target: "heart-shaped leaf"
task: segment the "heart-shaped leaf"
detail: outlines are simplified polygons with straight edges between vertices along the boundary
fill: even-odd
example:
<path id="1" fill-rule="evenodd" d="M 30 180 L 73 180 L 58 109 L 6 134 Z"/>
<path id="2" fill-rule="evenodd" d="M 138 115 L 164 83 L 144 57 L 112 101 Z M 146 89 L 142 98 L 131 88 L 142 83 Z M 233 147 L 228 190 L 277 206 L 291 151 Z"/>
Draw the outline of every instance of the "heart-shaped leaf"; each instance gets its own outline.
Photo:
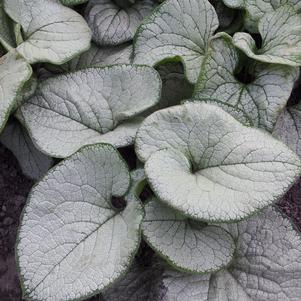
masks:
<path id="1" fill-rule="evenodd" d="M 40 301 L 59 300 L 81 300 L 102 290 L 120 277 L 129 267 L 140 242 L 140 226 L 143 216 L 143 209 L 138 199 L 133 195 L 126 195 L 130 185 L 130 175 L 126 164 L 115 149 L 111 145 L 99 144 L 85 147 L 53 168 L 48 173 L 32 190 L 23 214 L 17 247 L 18 263 L 22 281 L 24 294 L 27 299 Z M 126 207 L 122 209 L 115 206 L 122 198 L 126 203 Z"/>
<path id="2" fill-rule="evenodd" d="M 274 136 L 278 138 L 286 144 L 301 157 L 301 138 L 300 140 L 301 132 L 301 103 L 294 106 L 284 110 L 282 114 L 279 117 L 275 126 L 273 133 Z"/>
<path id="3" fill-rule="evenodd" d="M 130 59 L 132 52 L 132 45 L 125 44 L 117 46 L 105 47 L 98 47 L 92 43 L 90 49 L 82 54 L 74 58 L 68 62 L 62 65 L 48 65 L 46 68 L 55 73 L 71 72 L 91 67 L 103 67 L 111 65 L 120 64 L 130 64 Z"/>
<path id="4" fill-rule="evenodd" d="M 275 65 L 260 63 L 251 63 L 248 61 L 244 62 L 243 58 L 232 44 L 232 39 L 229 35 L 222 34 L 211 41 L 209 51 L 202 68 L 201 74 L 195 89 L 194 98 L 198 99 L 203 98 L 210 98 L 218 104 L 222 104 L 225 109 L 227 105 L 227 111 L 238 111 L 242 112 L 243 119 L 239 119 L 242 123 L 246 119 L 249 125 L 263 128 L 269 131 L 272 130 L 281 111 L 285 106 L 293 88 L 294 82 L 297 78 L 298 74 L 298 69 L 294 67 L 279 65 Z M 243 79 L 237 78 L 241 74 L 243 75 Z"/>
<path id="5" fill-rule="evenodd" d="M 91 32 L 84 19 L 77 13 L 73 10 L 60 4 L 57 0 L 4 0 L 4 7 L 6 12 L 14 21 L 22 26 L 24 37 L 24 42 L 17 47 L 18 52 L 31 63 L 42 62 L 49 62 L 55 64 L 62 64 L 78 54 L 86 50 L 90 47 Z"/>
<path id="6" fill-rule="evenodd" d="M 8 118 L 11 111 L 14 107 L 18 95 L 21 91 L 25 83 L 30 79 L 32 72 L 31 66 L 27 63 L 25 59 L 21 56 L 14 50 L 12 50 L 0 58 L 0 117 L 0 132 L 1 132 Z"/>
<path id="7" fill-rule="evenodd" d="M 267 1 L 253 0 L 223 0 L 228 7 L 240 9 L 243 9 L 247 12 L 244 14 L 245 24 L 246 28 L 250 31 L 254 32 L 258 32 L 258 23 L 265 13 L 274 12 L 278 8 L 287 4 L 293 6 L 295 9 L 297 11 L 301 9 L 301 4 L 299 0 L 271 0 Z"/>
<path id="8" fill-rule="evenodd" d="M 0 142 L 11 151 L 17 159 L 19 163 L 24 174 L 29 178 L 36 180 L 41 178 L 48 170 L 53 164 L 53 160 L 36 149 L 33 144 L 30 138 L 26 132 L 21 126 L 18 122 L 9 122 L 6 126 L 1 134 L 0 138 Z"/>
<path id="9" fill-rule="evenodd" d="M 235 249 L 235 244 L 231 235 L 220 227 L 207 225 L 201 222 L 197 222 L 189 219 L 164 205 L 155 198 L 152 198 L 145 206 L 145 210 L 146 214 L 142 224 L 142 232 L 144 237 L 151 247 L 170 263 L 177 268 L 184 271 L 192 273 L 206 273 L 218 270 L 229 264 L 233 257 Z"/>
<path id="10" fill-rule="evenodd" d="M 236 33 L 233 38 L 234 44 L 248 56 L 253 59 L 263 62 L 277 64 L 281 64 L 293 66 L 301 66 L 301 17 L 291 6 L 285 5 L 273 12 L 267 13 L 260 19 L 258 26 L 259 32 L 262 38 L 262 45 L 260 49 L 257 49 L 255 42 L 251 35 L 247 33 Z"/>
<path id="11" fill-rule="evenodd" d="M 138 64 L 145 64 L 153 66 L 167 59 L 180 59 L 184 64 L 186 76 L 191 83 L 196 83 L 204 57 L 206 53 L 209 39 L 214 33 L 218 26 L 218 18 L 212 5 L 206 0 L 192 0 L 188 1 L 176 0 L 167 0 L 157 9 L 153 13 L 141 26 L 137 32 L 134 45 L 134 62 Z"/>
<path id="12" fill-rule="evenodd" d="M 19 109 L 18 116 L 28 129 L 30 134 L 34 141 L 41 150 L 53 157 L 67 157 L 84 145 L 102 142 L 110 143 L 117 147 L 131 145 L 142 120 L 133 118 L 138 114 L 156 104 L 160 99 L 161 82 L 158 73 L 150 67 L 144 66 L 117 65 L 112 67 L 100 68 L 91 68 L 51 78 L 41 83 L 36 91 L 35 96 L 27 100 L 25 104 Z"/>
<path id="13" fill-rule="evenodd" d="M 177 300 L 186 301 L 299 301 L 301 290 L 301 241 L 300 234 L 295 229 L 287 218 L 283 217 L 276 209 L 270 207 L 259 214 L 237 224 L 223 225 L 234 236 L 237 243 L 236 256 L 228 268 L 216 273 L 201 275 L 191 275 L 177 272 L 156 264 L 149 268 L 144 269 L 140 280 L 137 269 L 135 277 L 131 275 L 111 288 L 109 295 L 104 294 L 105 301 L 137 301 L 142 299 L 130 298 L 139 294 L 143 296 L 153 295 L 152 299 L 145 299 L 153 301 L 173 301 Z M 118 299 L 113 291 L 122 292 L 122 297 L 127 295 L 128 299 Z"/>
<path id="14" fill-rule="evenodd" d="M 222 221 L 239 220 L 272 203 L 282 196 L 300 175 L 301 169 L 301 163 L 296 154 L 289 149 L 282 143 L 267 133 L 257 129 L 244 126 L 223 110 L 217 106 L 205 103 L 189 103 L 157 111 L 144 120 L 137 134 L 136 141 L 136 151 L 140 159 L 145 162 L 145 170 L 148 181 L 159 199 L 190 217 L 198 219 L 218 222 Z"/>
<path id="15" fill-rule="evenodd" d="M 100 45 L 117 45 L 132 40 L 137 29 L 144 18 L 152 11 L 155 6 L 155 1 L 151 0 L 141 0 L 130 6 L 123 8 L 119 6 L 112 0 L 90 0 L 85 11 L 86 19 L 93 33 L 93 41 Z"/>

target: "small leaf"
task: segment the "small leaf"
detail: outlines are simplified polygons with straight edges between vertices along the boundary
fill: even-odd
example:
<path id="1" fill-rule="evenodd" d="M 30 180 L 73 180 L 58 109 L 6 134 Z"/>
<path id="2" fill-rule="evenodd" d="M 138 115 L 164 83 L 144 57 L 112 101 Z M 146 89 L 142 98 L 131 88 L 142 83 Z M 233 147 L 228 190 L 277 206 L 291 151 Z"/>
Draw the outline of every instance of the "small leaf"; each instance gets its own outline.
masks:
<path id="1" fill-rule="evenodd" d="M 178 269 L 191 273 L 206 273 L 218 270 L 229 264 L 233 257 L 235 248 L 235 244 L 230 234 L 220 227 L 207 225 L 202 223 L 191 220 L 164 205 L 155 198 L 152 198 L 145 206 L 146 215 L 142 224 L 142 232 L 144 237 L 151 247 L 170 263 Z"/>
<path id="2" fill-rule="evenodd" d="M 274 136 L 278 138 L 290 147 L 294 151 L 295 151 L 301 159 L 301 138 L 300 140 L 301 132 L 301 103 L 294 106 L 286 109 L 285 109 L 279 117 L 275 126 L 273 133 Z"/>
<path id="3" fill-rule="evenodd" d="M 43 154 L 35 148 L 29 136 L 20 125 L 16 122 L 12 122 L 7 124 L 2 133 L 0 137 L 0 142 L 11 151 L 17 159 L 19 163 L 24 174 L 29 178 L 36 180 L 41 178 L 48 170 L 53 164 L 53 160 L 49 157 Z"/>
<path id="4" fill-rule="evenodd" d="M 223 221 L 240 220 L 274 202 L 281 197 L 300 175 L 301 169 L 301 163 L 297 156 L 282 143 L 267 133 L 257 129 L 244 126 L 219 107 L 205 103 L 188 103 L 183 105 L 157 111 L 145 119 L 137 133 L 136 142 L 136 152 L 142 162 L 146 161 L 145 170 L 148 181 L 159 199 L 190 217 L 198 219 L 218 222 Z"/>
<path id="5" fill-rule="evenodd" d="M 258 27 L 260 33 L 262 37 L 262 45 L 260 49 L 257 49 L 255 42 L 251 35 L 247 33 L 236 33 L 233 38 L 233 41 L 236 47 L 237 47 L 252 59 L 267 63 L 280 64 L 292 66 L 301 66 L 301 16 L 290 6 L 285 5 L 273 12 L 267 13 L 260 19 Z"/>
<path id="6" fill-rule="evenodd" d="M 33 140 L 42 151 L 53 157 L 67 157 L 84 145 L 102 142 L 110 143 L 117 147 L 131 145 L 142 120 L 134 117 L 157 103 L 160 97 L 161 83 L 159 76 L 155 70 L 150 67 L 144 66 L 117 65 L 112 67 L 100 68 L 91 68 L 51 78 L 42 82 L 39 86 L 34 97 L 30 98 L 19 110 L 18 117 L 27 128 Z"/>
<path id="7" fill-rule="evenodd" d="M 30 78 L 32 73 L 31 67 L 22 56 L 21 56 L 14 50 L 12 50 L 0 58 L 0 117 L 0 132 L 1 132 L 7 120 L 12 109 L 14 108 L 16 100 L 24 85 Z"/>
<path id="8" fill-rule="evenodd" d="M 259 63 L 255 62 L 244 61 L 245 57 L 242 57 L 237 50 L 232 44 L 232 39 L 229 35 L 222 34 L 213 39 L 210 44 L 210 49 L 203 65 L 199 79 L 195 89 L 194 98 L 197 99 L 208 98 L 223 106 L 229 113 L 241 110 L 243 119 L 239 120 L 242 122 L 246 119 L 249 124 L 256 127 L 261 127 L 271 132 L 281 111 L 285 106 L 293 88 L 294 82 L 297 78 L 298 74 L 298 69 L 294 67 Z M 237 71 L 243 75 L 243 81 L 239 80 L 237 76 Z"/>
<path id="9" fill-rule="evenodd" d="M 173 0 L 167 0 L 157 9 L 153 13 L 141 26 L 137 32 L 134 47 L 134 63 L 141 64 L 146 64 L 152 66 L 156 65 L 166 59 L 173 60 L 181 60 L 184 64 L 186 76 L 191 83 L 196 83 L 208 45 L 208 41 L 218 27 L 218 18 L 212 5 L 206 0 L 193 0 L 189 1 Z"/>
<path id="10" fill-rule="evenodd" d="M 258 21 L 262 18 L 264 14 L 270 12 L 274 12 L 278 8 L 287 4 L 293 6 L 295 9 L 297 11 L 301 9 L 301 4 L 299 0 L 272 0 L 268 1 L 248 0 L 223 0 L 228 7 L 240 9 L 244 9 L 246 12 L 244 15 L 245 21 L 245 25 L 248 30 L 252 32 L 258 32 Z"/>
<path id="11" fill-rule="evenodd" d="M 130 184 L 130 176 L 126 164 L 115 149 L 109 145 L 99 144 L 85 147 L 52 169 L 48 173 L 32 190 L 23 214 L 17 247 L 18 263 L 26 299 L 39 301 L 60 300 L 81 300 L 104 289 L 122 276 L 130 266 L 140 242 L 140 225 L 143 215 L 143 209 L 138 199 L 126 194 Z M 117 210 L 113 207 L 111 201 L 115 197 L 124 198 L 127 202 L 125 209 Z"/>
<path id="12" fill-rule="evenodd" d="M 5 13 L 3 6 L 3 0 L 0 0 L 0 46 L 2 43 L 4 47 L 8 46 L 8 48 L 10 47 L 14 47 L 16 43 L 15 42 L 13 38 L 12 29 L 13 26 L 12 26 L 11 22 L 8 17 Z"/>
<path id="13" fill-rule="evenodd" d="M 25 41 L 17 47 L 19 53 L 32 64 L 39 62 L 49 62 L 55 64 L 62 64 L 78 54 L 86 50 L 90 47 L 91 32 L 84 19 L 77 13 L 73 10 L 64 6 L 55 0 L 4 0 L 4 7 L 6 12 L 14 21 L 22 26 Z"/>
<path id="14" fill-rule="evenodd" d="M 123 8 L 115 4 L 113 0 L 90 0 L 85 11 L 85 17 L 93 33 L 93 41 L 101 46 L 106 45 L 117 45 L 132 40 L 137 29 L 144 18 L 152 11 L 155 6 L 155 2 L 151 0 L 140 0 L 131 6 Z"/>
<path id="15" fill-rule="evenodd" d="M 48 65 L 47 68 L 51 71 L 56 73 L 67 72 L 71 72 L 90 67 L 103 67 L 111 65 L 120 64 L 130 64 L 130 59 L 132 52 L 132 45 L 125 44 L 117 46 L 111 47 L 99 47 L 92 43 L 90 49 L 82 54 L 74 58 L 68 62 L 62 65 Z"/>

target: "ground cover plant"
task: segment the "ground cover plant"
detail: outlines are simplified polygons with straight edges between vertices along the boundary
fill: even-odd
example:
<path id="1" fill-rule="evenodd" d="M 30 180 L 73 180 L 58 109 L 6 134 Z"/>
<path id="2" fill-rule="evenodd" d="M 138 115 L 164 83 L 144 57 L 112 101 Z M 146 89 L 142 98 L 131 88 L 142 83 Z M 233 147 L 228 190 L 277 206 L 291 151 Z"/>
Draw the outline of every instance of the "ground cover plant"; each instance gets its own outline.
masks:
<path id="1" fill-rule="evenodd" d="M 95 295 L 106 301 L 299 301 L 301 294 L 301 232 L 280 209 L 282 198 L 301 176 L 301 136 L 300 81 L 299 68 L 301 64 L 301 6 L 298 1 L 180 0 L 0 0 L 0 141 L 15 155 L 24 174 L 34 182 L 21 216 L 16 242 L 16 263 L 24 299 L 35 301 L 67 301 L 84 300 Z"/>

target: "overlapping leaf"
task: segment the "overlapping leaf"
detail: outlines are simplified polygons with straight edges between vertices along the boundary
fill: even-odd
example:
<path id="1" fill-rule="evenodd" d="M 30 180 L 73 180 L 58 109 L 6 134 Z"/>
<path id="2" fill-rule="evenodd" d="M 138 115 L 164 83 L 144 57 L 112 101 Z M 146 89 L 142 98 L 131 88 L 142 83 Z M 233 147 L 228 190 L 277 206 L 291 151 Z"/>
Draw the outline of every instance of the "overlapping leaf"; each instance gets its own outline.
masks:
<path id="1" fill-rule="evenodd" d="M 293 88 L 294 82 L 298 75 L 298 70 L 294 67 L 251 62 L 243 60 L 237 50 L 232 44 L 232 40 L 230 36 L 226 35 L 221 35 L 211 41 L 209 53 L 205 60 L 195 91 L 194 96 L 197 99 L 203 98 L 210 99 L 221 105 L 230 113 L 234 112 L 235 117 L 240 119 L 241 122 L 245 122 L 253 126 L 263 128 L 269 131 L 272 130 L 280 113 L 285 106 Z M 242 73 L 245 78 L 250 77 L 249 82 L 241 82 L 235 74 Z M 237 110 L 241 114 L 236 114 Z"/>
<path id="2" fill-rule="evenodd" d="M 90 47 L 91 32 L 84 19 L 77 13 L 73 10 L 60 4 L 57 0 L 4 0 L 4 8 L 7 13 L 14 21 L 22 26 L 24 37 L 24 42 L 17 47 L 17 51 L 30 63 L 43 62 L 49 62 L 55 64 L 62 64 L 78 54 L 86 50 Z"/>
<path id="3" fill-rule="evenodd" d="M 16 100 L 24 85 L 28 81 L 32 74 L 32 70 L 30 66 L 23 57 L 19 55 L 16 51 L 12 50 L 0 58 L 0 132 L 1 132 L 8 118 L 11 111 L 15 105 Z"/>
<path id="4" fill-rule="evenodd" d="M 78 56 L 68 62 L 64 64 L 59 66 L 53 65 L 48 65 L 48 69 L 56 73 L 63 72 L 71 72 L 91 67 L 103 67 L 116 64 L 130 64 L 130 60 L 132 52 L 132 45 L 124 44 L 118 46 L 108 47 L 99 47 L 92 43 L 92 44 L 89 50 Z"/>
<path id="5" fill-rule="evenodd" d="M 160 255 L 177 268 L 184 271 L 192 273 L 206 273 L 218 270 L 229 264 L 233 257 L 235 248 L 235 244 L 230 234 L 220 227 L 207 225 L 200 222 L 196 222 L 189 219 L 164 205 L 155 198 L 152 198 L 145 206 L 145 210 L 146 214 L 142 224 L 142 231 L 145 239 Z"/>
<path id="6" fill-rule="evenodd" d="M 293 66 L 301 66 L 301 17 L 291 6 L 285 5 L 272 12 L 267 13 L 260 19 L 258 28 L 262 38 L 262 44 L 260 49 L 258 49 L 254 40 L 250 34 L 246 33 L 236 33 L 233 38 L 234 44 L 248 56 L 253 59 L 263 62 L 277 64 L 281 64 Z"/>
<path id="7" fill-rule="evenodd" d="M 150 67 L 144 66 L 118 65 L 112 67 L 100 68 L 91 68 L 51 78 L 41 83 L 36 92 L 34 97 L 30 98 L 20 109 L 18 115 L 21 121 L 26 125 L 33 140 L 42 151 L 54 157 L 65 157 L 73 153 L 84 145 L 100 142 L 106 142 L 118 147 L 129 145 L 132 143 L 142 119 L 134 117 L 158 102 L 160 97 L 161 83 L 159 76 L 155 70 Z"/>
<path id="8" fill-rule="evenodd" d="M 12 35 L 12 25 L 8 17 L 5 13 L 3 6 L 3 0 L 0 0 L 0 45 L 3 44 L 5 48 L 7 45 L 11 47 L 15 46 L 15 42 Z"/>
<path id="9" fill-rule="evenodd" d="M 183 105 L 161 110 L 154 113 L 145 120 L 137 133 L 136 142 L 136 152 L 141 160 L 146 162 L 145 167 L 146 175 L 148 180 L 159 199 L 188 216 L 201 220 L 220 221 L 239 220 L 272 203 L 282 196 L 300 175 L 301 169 L 301 163 L 296 154 L 289 149 L 282 143 L 268 134 L 257 129 L 244 126 L 219 107 L 204 103 L 188 103 Z"/>
<path id="10" fill-rule="evenodd" d="M 155 6 L 155 1 L 151 0 L 141 0 L 130 6 L 123 8 L 119 6 L 112 0 L 90 0 L 85 11 L 86 19 L 93 33 L 93 41 L 100 45 L 117 45 L 132 40 L 136 31 L 145 16 L 146 17 L 152 11 Z"/>
<path id="11" fill-rule="evenodd" d="M 181 60 L 185 67 L 185 72 L 188 79 L 191 83 L 195 83 L 198 77 L 201 68 L 202 62 L 207 50 L 209 39 L 214 33 L 218 26 L 218 18 L 212 5 L 206 0 L 193 0 L 189 1 L 171 0 L 167 0 L 157 9 L 153 13 L 140 27 L 136 35 L 134 46 L 134 62 L 138 64 L 145 64 L 153 66 L 167 59 L 172 59 Z"/>
<path id="12" fill-rule="evenodd" d="M 259 31 L 257 26 L 260 19 L 265 13 L 274 12 L 278 8 L 282 6 L 289 5 L 293 6 L 296 11 L 301 10 L 301 5 L 300 1 L 296 0 L 270 0 L 266 1 L 258 0 L 223 0 L 225 4 L 229 7 L 235 8 L 242 9 L 246 10 L 245 19 L 245 25 L 247 29 L 254 32 Z"/>
<path id="13" fill-rule="evenodd" d="M 104 289 L 123 274 L 129 267 L 140 242 L 140 225 L 143 215 L 143 209 L 138 199 L 133 196 L 125 195 L 130 185 L 130 177 L 128 168 L 115 149 L 111 145 L 97 144 L 85 147 L 52 169 L 32 190 L 22 218 L 17 248 L 18 260 L 23 286 L 24 294 L 27 299 L 46 301 L 63 300 L 79 300 Z M 119 198 L 124 198 L 127 203 L 125 209 L 116 209 L 112 204 L 112 197 Z"/>

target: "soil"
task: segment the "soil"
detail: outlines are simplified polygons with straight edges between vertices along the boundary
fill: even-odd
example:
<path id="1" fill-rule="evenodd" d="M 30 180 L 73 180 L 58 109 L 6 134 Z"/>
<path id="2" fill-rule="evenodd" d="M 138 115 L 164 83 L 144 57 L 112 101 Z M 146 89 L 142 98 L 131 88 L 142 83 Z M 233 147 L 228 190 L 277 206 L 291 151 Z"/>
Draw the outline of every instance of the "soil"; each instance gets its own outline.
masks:
<path id="1" fill-rule="evenodd" d="M 17 229 L 21 212 L 26 200 L 26 198 L 33 184 L 33 182 L 25 177 L 22 173 L 17 161 L 10 151 L 9 151 L 0 144 L 0 301 L 22 301 L 22 295 L 18 278 L 15 261 L 14 249 L 16 238 Z M 290 216 L 301 231 L 301 181 L 299 181 L 290 190 L 279 204 L 279 206 L 286 214 Z M 152 255 L 152 251 L 143 242 L 137 255 L 137 259 L 147 266 L 147 262 Z M 134 155 L 132 149 L 128 148 L 121 151 L 122 155 L 128 159 L 130 158 L 129 163 L 133 169 L 136 164 L 136 159 L 133 159 Z M 104 301 L 100 296 L 96 296 L 85 301 Z"/>

